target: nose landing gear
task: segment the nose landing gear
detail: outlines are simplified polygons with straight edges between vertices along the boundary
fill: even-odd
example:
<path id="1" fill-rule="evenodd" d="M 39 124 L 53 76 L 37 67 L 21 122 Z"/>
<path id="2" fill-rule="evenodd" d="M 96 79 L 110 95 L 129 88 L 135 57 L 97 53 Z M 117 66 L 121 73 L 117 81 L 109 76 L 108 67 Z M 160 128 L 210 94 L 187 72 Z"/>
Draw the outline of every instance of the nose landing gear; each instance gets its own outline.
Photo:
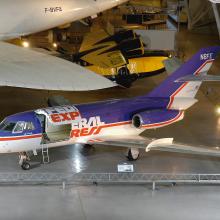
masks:
<path id="1" fill-rule="evenodd" d="M 126 154 L 127 159 L 130 161 L 134 161 L 138 159 L 139 157 L 139 149 L 137 148 L 128 148 Z"/>
<path id="2" fill-rule="evenodd" d="M 30 161 L 30 159 L 27 153 L 26 152 L 23 152 L 19 153 L 19 164 L 23 170 L 29 170 L 31 167 L 30 163 L 27 161 Z"/>

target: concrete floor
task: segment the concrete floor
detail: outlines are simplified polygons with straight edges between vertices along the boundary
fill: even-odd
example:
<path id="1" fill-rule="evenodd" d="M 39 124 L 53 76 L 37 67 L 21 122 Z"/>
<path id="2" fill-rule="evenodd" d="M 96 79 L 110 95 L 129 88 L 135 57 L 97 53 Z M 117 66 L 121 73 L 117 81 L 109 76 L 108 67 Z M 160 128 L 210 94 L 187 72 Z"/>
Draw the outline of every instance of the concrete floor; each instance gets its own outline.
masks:
<path id="1" fill-rule="evenodd" d="M 0 218 L 6 220 L 37 220 L 41 219 L 52 220 L 99 220 L 103 219 L 110 220 L 114 219 L 127 220 L 131 220 L 135 219 L 144 220 L 148 219 L 155 220 L 163 219 L 166 220 L 192 220 L 196 219 L 205 220 L 211 219 L 218 220 L 220 215 L 219 207 L 220 199 L 219 186 L 177 186 L 173 187 L 169 186 L 160 186 L 157 191 L 152 192 L 147 185 L 107 186 L 79 186 L 71 187 L 63 191 L 61 188 L 53 186 L 47 187 L 43 186 L 39 187 L 0 187 Z"/>
<path id="2" fill-rule="evenodd" d="M 220 196 L 218 192 L 219 186 L 196 186 L 160 187 L 160 190 L 153 193 L 147 186 L 125 186 L 115 185 L 113 186 L 90 186 L 72 187 L 64 191 L 57 187 L 0 187 L 0 219 L 31 219 L 78 219 L 143 219 L 161 219 L 162 215 L 164 219 L 219 219 L 220 214 L 219 209 Z M 171 126 L 152 131 L 147 131 L 142 135 L 153 137 L 174 137 L 176 141 L 186 143 L 211 147 L 220 145 L 219 131 L 220 127 L 220 117 L 215 112 L 216 105 L 220 104 L 220 86 L 216 83 L 209 83 L 204 85 L 198 95 L 199 102 L 187 112 L 184 120 Z M 114 88 L 97 92 L 74 92 L 62 93 L 10 88 L 0 88 L 0 103 L 1 109 L 0 114 L 1 118 L 14 113 L 46 106 L 46 101 L 49 96 L 59 94 L 75 103 L 81 103 L 120 97 L 131 97 L 148 92 L 166 77 L 166 73 L 158 76 L 141 80 L 135 83 L 133 87 L 127 90 L 119 88 Z M 122 148 L 98 147 L 87 149 L 71 146 L 51 150 L 51 163 L 47 165 L 37 165 L 30 172 L 116 172 L 116 167 L 118 163 L 126 162 Z M 220 159 L 216 158 L 185 155 L 171 153 L 153 152 L 148 153 L 141 152 L 141 158 L 134 163 L 136 173 L 137 172 L 199 173 L 220 173 Z M 185 60 L 200 48 L 209 45 L 215 45 L 220 43 L 216 36 L 200 35 L 182 32 L 178 37 L 179 54 Z M 16 155 L 0 155 L 0 172 L 21 172 Z M 211 73 L 220 73 L 220 57 L 212 68 Z M 40 157 L 32 159 L 36 162 L 40 161 Z M 210 91 L 208 95 L 206 90 Z"/>

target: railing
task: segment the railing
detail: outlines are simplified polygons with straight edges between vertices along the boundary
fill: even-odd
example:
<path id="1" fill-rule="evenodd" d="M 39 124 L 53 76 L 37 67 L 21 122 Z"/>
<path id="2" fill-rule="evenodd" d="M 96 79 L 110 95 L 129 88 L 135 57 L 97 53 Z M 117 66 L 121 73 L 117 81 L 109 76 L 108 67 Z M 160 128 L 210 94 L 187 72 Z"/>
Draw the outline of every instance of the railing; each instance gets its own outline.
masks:
<path id="1" fill-rule="evenodd" d="M 0 173 L 0 184 L 12 184 L 10 185 L 19 184 L 25 185 L 40 184 L 63 184 L 64 189 L 66 184 L 92 183 L 126 183 L 143 184 L 152 183 L 154 189 L 156 183 L 195 183 L 219 184 L 220 184 L 220 174 L 180 174 L 158 173 L 80 173 L 76 174 L 68 173 L 31 173 L 25 172 L 27 173 Z"/>

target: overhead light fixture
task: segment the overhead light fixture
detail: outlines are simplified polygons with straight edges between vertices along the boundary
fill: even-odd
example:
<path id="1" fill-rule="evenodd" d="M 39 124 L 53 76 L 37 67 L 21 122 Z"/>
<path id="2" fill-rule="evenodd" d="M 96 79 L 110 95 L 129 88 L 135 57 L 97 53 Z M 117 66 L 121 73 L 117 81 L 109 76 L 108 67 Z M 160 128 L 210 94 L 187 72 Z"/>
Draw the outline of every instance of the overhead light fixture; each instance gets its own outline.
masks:
<path id="1" fill-rule="evenodd" d="M 57 46 L 57 43 L 54 42 L 53 45 L 54 48 L 57 48 L 58 44 Z"/>
<path id="2" fill-rule="evenodd" d="M 216 112 L 219 116 L 220 114 L 220 106 L 217 106 L 216 108 Z"/>
<path id="3" fill-rule="evenodd" d="M 30 45 L 28 41 L 24 41 L 23 40 L 22 45 L 24 48 L 28 48 Z"/>

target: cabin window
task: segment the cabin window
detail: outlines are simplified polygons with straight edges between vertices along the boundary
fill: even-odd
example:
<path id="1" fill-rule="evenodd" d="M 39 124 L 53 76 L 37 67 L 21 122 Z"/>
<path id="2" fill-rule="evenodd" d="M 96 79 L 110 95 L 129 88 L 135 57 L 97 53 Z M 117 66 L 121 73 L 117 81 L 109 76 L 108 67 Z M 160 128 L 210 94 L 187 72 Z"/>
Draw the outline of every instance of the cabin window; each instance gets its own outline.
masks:
<path id="1" fill-rule="evenodd" d="M 23 132 L 24 128 L 25 128 L 25 124 L 27 123 L 24 122 L 17 122 L 17 123 L 13 131 L 13 133 L 19 133 Z"/>
<path id="2" fill-rule="evenodd" d="M 35 128 L 32 122 L 26 122 L 25 129 L 25 130 L 30 131 L 35 130 Z"/>

